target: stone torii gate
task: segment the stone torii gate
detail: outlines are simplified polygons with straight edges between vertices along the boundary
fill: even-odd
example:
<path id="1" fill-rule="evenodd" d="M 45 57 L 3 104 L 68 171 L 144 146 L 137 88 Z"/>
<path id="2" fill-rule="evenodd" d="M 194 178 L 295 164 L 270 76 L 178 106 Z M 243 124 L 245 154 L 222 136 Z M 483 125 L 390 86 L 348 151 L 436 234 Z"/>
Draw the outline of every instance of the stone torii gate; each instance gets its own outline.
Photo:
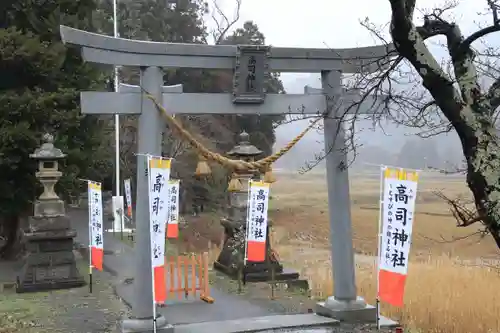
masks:
<path id="1" fill-rule="evenodd" d="M 381 46 L 347 49 L 321 49 L 291 48 L 243 45 L 216 45 L 166 43 L 129 40 L 101 35 L 61 26 L 61 36 L 64 43 L 80 47 L 84 61 L 118 66 L 140 66 L 140 81 L 142 87 L 175 114 L 258 114 L 262 115 L 285 114 L 323 114 L 327 109 L 330 115 L 324 119 L 325 144 L 329 149 L 333 145 L 332 152 L 326 157 L 332 251 L 333 277 L 335 282 L 334 293 L 326 302 L 318 305 L 318 312 L 341 319 L 375 319 L 375 311 L 356 295 L 355 271 L 350 212 L 348 172 L 338 164 L 346 159 L 342 149 L 345 143 L 343 127 L 339 116 L 346 107 L 359 100 L 359 96 L 355 94 L 342 95 L 341 73 L 372 72 L 378 70 L 375 60 L 387 55 L 387 47 Z M 82 113 L 89 114 L 139 114 L 138 137 L 138 152 L 144 154 L 161 155 L 161 134 L 165 126 L 152 101 L 130 88 L 119 92 L 82 92 Z M 124 332 L 137 332 L 152 328 L 152 316 L 151 269 L 148 258 L 150 258 L 149 223 L 141 223 L 148 221 L 147 178 L 145 174 L 145 163 L 137 163 L 137 220 L 136 255 L 135 296 L 133 306 L 134 319 L 125 320 L 123 324 Z M 180 93 L 163 86 L 163 79 L 160 67 L 177 68 L 234 69 L 233 94 Z M 280 72 L 321 72 L 322 94 L 265 94 L 264 87 L 269 71 Z M 157 321 L 157 326 L 167 328 L 166 320 L 161 316 Z"/>

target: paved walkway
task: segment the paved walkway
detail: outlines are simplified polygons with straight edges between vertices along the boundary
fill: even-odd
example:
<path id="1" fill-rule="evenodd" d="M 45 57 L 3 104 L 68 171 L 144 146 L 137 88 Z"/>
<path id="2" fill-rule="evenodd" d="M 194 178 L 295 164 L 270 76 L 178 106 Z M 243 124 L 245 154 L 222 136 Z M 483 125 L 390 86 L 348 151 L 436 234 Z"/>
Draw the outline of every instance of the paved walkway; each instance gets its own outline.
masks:
<path id="1" fill-rule="evenodd" d="M 201 327 L 207 327 L 208 322 L 213 322 L 214 327 L 220 327 L 222 321 L 227 321 L 228 328 L 233 326 L 235 330 L 255 322 L 254 318 L 259 317 L 259 321 L 264 327 L 272 322 L 282 321 L 284 328 L 291 323 L 295 324 L 300 322 L 314 324 L 333 324 L 335 320 L 310 314 L 302 317 L 294 317 L 293 321 L 289 316 L 275 316 L 284 313 L 273 307 L 271 302 L 253 302 L 240 296 L 227 293 L 211 287 L 210 295 L 216 300 L 213 304 L 208 304 L 198 299 L 169 301 L 166 307 L 159 308 L 159 312 L 165 317 L 170 324 L 177 325 L 176 331 L 182 327 L 187 331 L 194 330 L 202 323 Z M 110 233 L 104 233 L 104 245 L 105 249 L 104 264 L 105 269 L 117 277 L 117 283 L 115 289 L 119 297 L 129 304 L 133 304 L 133 284 L 134 270 L 133 259 L 135 252 L 133 248 Z M 74 210 L 70 212 L 72 219 L 72 227 L 76 230 L 78 235 L 76 241 L 86 248 L 88 243 L 87 210 Z M 104 221 L 104 228 L 110 228 L 111 221 Z M 269 317 L 269 320 L 261 319 Z"/>
<path id="2" fill-rule="evenodd" d="M 199 300 L 187 302 L 185 301 L 178 301 L 168 302 L 168 308 L 160 309 L 170 324 L 182 324 L 198 322 L 228 320 L 249 317 L 272 315 L 267 308 L 255 305 L 250 302 L 235 295 L 231 295 L 220 291 L 216 289 L 211 288 L 210 294 L 217 302 L 209 304 Z M 121 241 L 118 237 L 106 232 L 104 235 L 105 252 L 104 263 L 105 269 L 120 278 L 116 290 L 119 296 L 130 305 L 133 298 L 133 282 L 129 281 L 134 278 L 134 260 L 135 252 L 131 246 Z M 76 241 L 81 244 L 88 244 L 88 236 L 86 220 L 86 211 L 82 210 L 76 210 L 71 212 L 73 224 L 73 228 L 77 230 L 78 235 Z M 107 223 L 111 224 L 111 222 L 105 222 L 105 227 Z M 196 316 L 191 315 L 196 312 Z"/>
<path id="3" fill-rule="evenodd" d="M 262 331 L 269 328 L 268 332 L 274 332 L 271 328 L 281 329 L 289 327 L 302 327 L 298 330 L 293 330 L 289 332 L 334 332 L 343 333 L 352 332 L 375 332 L 373 325 L 352 325 L 338 322 L 329 318 L 310 313 L 304 314 L 302 309 L 284 307 L 278 302 L 267 299 L 254 299 L 230 293 L 225 290 L 220 290 L 211 287 L 210 294 L 216 301 L 212 304 L 208 304 L 198 299 L 168 301 L 165 307 L 157 309 L 166 319 L 168 323 L 175 325 L 175 332 L 182 333 L 186 332 L 195 333 L 201 332 L 206 333 L 243 332 L 255 330 Z M 134 261 L 135 251 L 131 246 L 119 239 L 120 236 L 104 233 L 104 269 L 114 275 L 115 282 L 115 290 L 118 296 L 126 303 L 130 305 L 134 296 Z M 81 244 L 83 253 L 88 247 L 88 214 L 86 209 L 75 209 L 68 213 L 71 217 L 73 227 L 77 232 L 76 242 Z M 105 220 L 103 229 L 111 229 L 111 221 Z M 306 330 L 307 327 L 325 327 L 325 330 Z"/>

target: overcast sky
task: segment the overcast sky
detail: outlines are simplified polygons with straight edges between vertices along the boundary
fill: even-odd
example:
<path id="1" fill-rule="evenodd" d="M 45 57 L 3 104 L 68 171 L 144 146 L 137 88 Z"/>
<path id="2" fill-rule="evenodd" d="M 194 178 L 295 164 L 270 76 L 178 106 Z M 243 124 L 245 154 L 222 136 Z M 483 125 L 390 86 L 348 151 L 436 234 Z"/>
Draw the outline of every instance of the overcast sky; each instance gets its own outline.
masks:
<path id="1" fill-rule="evenodd" d="M 365 28 L 360 25 L 360 21 L 368 17 L 370 21 L 381 27 L 389 41 L 388 26 L 391 14 L 389 0 L 311 0 L 307 1 L 291 0 L 242 0 L 239 23 L 234 27 L 240 27 L 246 20 L 253 20 L 266 37 L 266 44 L 274 46 L 324 48 L 344 48 L 374 45 L 380 43 Z M 447 18 L 458 23 L 464 35 L 468 35 L 478 29 L 478 24 L 486 24 L 490 17 L 478 14 L 487 12 L 486 0 L 459 0 L 459 6 L 446 14 Z M 372 126 L 370 122 L 364 122 L 357 127 L 363 129 L 363 133 L 359 135 L 359 142 L 392 147 L 388 149 L 400 149 L 393 144 L 403 144 L 405 140 L 394 140 L 395 136 L 412 135 L 407 128 L 392 125 L 384 127 L 386 134 L 379 130 L 367 131 Z M 283 73 L 282 79 L 288 93 L 302 93 L 304 84 L 320 87 L 319 73 L 309 74 Z M 296 123 L 279 127 L 277 131 L 277 146 L 288 142 L 294 134 L 298 134 L 308 124 Z M 417 0 L 416 23 L 421 23 L 423 15 L 438 7 L 443 8 L 444 1 L 436 0 Z M 434 37 L 429 43 L 432 51 L 439 60 L 447 58 L 447 52 L 437 45 L 441 40 Z M 217 0 L 228 16 L 234 14 L 235 0 Z M 458 138 L 455 133 L 439 141 L 445 148 L 449 145 L 458 146 Z M 321 139 L 321 133 L 311 133 L 301 142 L 308 145 Z M 489 36 L 491 46 L 492 38 L 497 36 Z M 319 143 L 317 149 L 323 145 Z"/>
<path id="2" fill-rule="evenodd" d="M 358 23 L 367 17 L 378 26 L 387 26 L 390 19 L 390 9 L 389 0 L 311 0 L 307 1 L 293 0 L 242 0 L 240 15 L 240 26 L 244 21 L 253 20 L 264 34 L 268 45 L 289 47 L 338 48 L 369 46 L 378 42 Z M 466 36 L 478 26 L 473 21 L 485 21 L 477 13 L 486 9 L 486 0 L 459 0 L 460 4 L 452 13 Z M 444 1 L 430 0 L 417 0 L 417 13 L 427 11 L 444 3 Z M 232 15 L 235 9 L 235 0 L 217 0 L 227 14 Z M 298 77 L 312 77 L 307 74 L 283 74 L 283 80 L 287 85 Z M 318 74 L 312 76 L 319 78 Z"/>

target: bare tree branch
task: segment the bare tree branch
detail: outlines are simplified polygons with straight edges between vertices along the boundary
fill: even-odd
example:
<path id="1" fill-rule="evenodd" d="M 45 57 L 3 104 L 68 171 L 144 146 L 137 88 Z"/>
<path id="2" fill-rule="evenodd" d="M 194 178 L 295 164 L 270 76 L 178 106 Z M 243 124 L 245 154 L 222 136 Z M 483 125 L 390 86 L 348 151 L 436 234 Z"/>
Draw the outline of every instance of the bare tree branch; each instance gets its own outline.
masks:
<path id="1" fill-rule="evenodd" d="M 470 135 L 470 129 L 465 122 L 462 116 L 464 109 L 464 104 L 469 105 L 476 102 L 480 99 L 479 88 L 474 80 L 477 79 L 474 66 L 471 62 L 471 56 L 467 54 L 465 59 L 455 55 L 454 51 L 463 38 L 457 25 L 448 23 L 438 17 L 431 20 L 428 16 L 424 21 L 424 26 L 419 28 L 415 27 L 410 16 L 406 14 L 403 6 L 405 0 L 390 0 L 392 11 L 391 33 L 398 52 L 408 60 L 417 71 L 421 78 L 423 85 L 433 97 L 440 109 L 460 136 Z M 455 76 L 460 87 L 461 94 L 454 86 L 454 81 L 445 73 L 424 43 L 424 39 L 439 34 L 443 34 L 447 37 L 449 50 L 455 71 Z M 468 112 L 473 112 L 471 107 Z"/>
<path id="2" fill-rule="evenodd" d="M 399 124 L 421 129 L 420 137 L 426 137 L 455 130 L 461 141 L 466 164 L 467 182 L 475 200 L 467 205 L 459 200 L 442 197 L 450 206 L 459 226 L 464 227 L 479 222 L 485 226 L 500 248 L 500 189 L 498 159 L 500 155 L 500 143 L 495 126 L 497 114 L 496 110 L 500 103 L 500 73 L 497 62 L 485 59 L 494 53 L 490 47 L 480 53 L 472 47 L 473 42 L 481 43 L 481 38 L 492 32 L 498 31 L 497 0 L 487 0 L 493 17 L 494 28 L 482 28 L 465 39 L 457 23 L 443 19 L 443 12 L 454 7 L 452 3 L 447 6 L 425 14 L 423 25 L 417 27 L 414 23 L 415 0 L 389 0 L 392 11 L 390 32 L 398 57 L 392 60 L 389 72 L 383 70 L 374 74 L 359 74 L 352 79 L 351 87 L 359 89 L 367 99 L 370 94 L 384 97 L 384 102 L 372 115 L 374 121 L 379 123 L 382 118 L 391 120 Z M 427 46 L 428 40 L 440 34 L 446 38 L 446 47 L 451 61 L 438 61 Z M 494 82 L 488 91 L 482 87 L 480 75 L 486 75 L 492 78 Z M 365 21 L 364 25 L 378 37 L 380 33 Z M 355 115 L 350 115 L 350 119 L 358 119 L 358 109 L 353 105 Z"/>
<path id="3" fill-rule="evenodd" d="M 500 141 L 495 128 L 495 111 L 500 103 L 500 72 L 497 62 L 488 60 L 495 51 L 489 48 L 481 50 L 482 54 L 472 47 L 472 43 L 481 44 L 481 38 L 497 30 L 497 0 L 487 0 L 493 16 L 494 28 L 482 28 L 465 38 L 456 22 L 445 20 L 443 14 L 457 3 L 452 3 L 424 15 L 424 24 L 417 27 L 413 20 L 416 0 L 389 0 L 392 11 L 390 33 L 396 50 L 388 50 L 388 55 L 376 60 L 381 70 L 375 73 L 357 73 L 345 79 L 347 89 L 362 94 L 362 99 L 334 114 L 346 125 L 346 138 L 335 138 L 347 141 L 345 146 L 355 151 L 355 121 L 361 118 L 367 106 L 372 109 L 370 116 L 374 124 L 380 126 L 382 118 L 421 130 L 420 137 L 427 137 L 455 130 L 460 139 L 467 168 L 452 172 L 448 171 L 441 172 L 446 174 L 466 171 L 467 183 L 475 199 L 467 204 L 460 199 L 450 199 L 442 194 L 438 195 L 450 205 L 452 213 L 461 228 L 480 222 L 493 237 L 500 249 L 500 174 L 498 164 L 500 153 Z M 431 38 L 439 35 L 446 37 L 445 47 L 451 59 L 439 62 L 427 46 Z M 304 172 L 315 166 L 328 155 L 333 147 L 327 147 L 323 153 L 315 156 L 315 162 L 306 166 Z M 383 42 L 388 44 L 377 29 L 366 20 L 362 24 Z M 480 75 L 486 75 L 495 81 L 488 90 L 483 87 Z M 370 106 L 367 99 L 378 95 L 378 102 Z"/>
<path id="4" fill-rule="evenodd" d="M 443 192 L 436 191 L 432 192 L 437 196 L 442 199 L 450 205 L 450 210 L 452 214 L 457 221 L 457 227 L 466 227 L 471 225 L 477 222 L 483 222 L 484 216 L 477 215 L 478 213 L 468 208 L 466 203 L 465 203 L 459 198 L 455 199 L 451 199 L 442 193 Z M 471 204 L 469 201 L 469 205 Z"/>
<path id="5" fill-rule="evenodd" d="M 464 240 L 474 236 L 478 236 L 482 239 L 488 233 L 486 229 L 485 230 L 484 228 L 477 231 L 463 236 L 457 237 L 453 237 L 450 239 L 445 238 L 443 235 L 439 235 L 441 239 L 436 239 L 426 236 L 422 234 L 418 233 L 418 236 L 423 238 L 437 243 L 446 244 Z"/>
<path id="6" fill-rule="evenodd" d="M 491 33 L 500 31 L 500 22 L 498 18 L 498 13 L 499 5 L 497 4 L 497 0 L 487 0 L 488 6 L 491 11 L 493 19 L 492 25 L 479 30 L 475 32 L 461 42 L 459 46 L 457 52 L 464 52 L 462 53 L 469 52 L 471 47 L 472 43 L 485 36 Z"/>
<path id="7" fill-rule="evenodd" d="M 242 0 L 235 0 L 236 4 L 236 7 L 234 11 L 234 16 L 230 19 L 224 12 L 221 8 L 217 0 L 212 0 L 213 9 L 211 17 L 217 27 L 211 33 L 213 40 L 216 45 L 220 44 L 224 39 L 228 31 L 239 21 L 240 17 L 240 12 Z"/>

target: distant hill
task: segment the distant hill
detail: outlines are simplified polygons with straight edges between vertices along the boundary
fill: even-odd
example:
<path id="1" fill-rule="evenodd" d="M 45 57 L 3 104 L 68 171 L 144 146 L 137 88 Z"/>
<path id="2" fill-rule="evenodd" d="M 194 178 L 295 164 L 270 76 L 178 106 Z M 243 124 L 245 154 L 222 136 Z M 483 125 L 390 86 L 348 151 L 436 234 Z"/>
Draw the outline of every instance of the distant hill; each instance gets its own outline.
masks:
<path id="1" fill-rule="evenodd" d="M 403 126 L 398 126 L 390 122 L 382 123 L 383 129 L 378 127 L 374 129 L 371 120 L 361 120 L 356 123 L 356 144 L 360 146 L 356 151 L 357 155 L 354 163 L 351 167 L 358 170 L 365 168 L 372 164 L 383 164 L 414 168 L 421 168 L 430 167 L 451 169 L 461 164 L 462 158 L 461 146 L 457 135 L 453 132 L 425 139 L 416 136 L 417 131 Z M 290 152 L 277 161 L 275 167 L 290 170 L 297 170 L 304 166 L 307 161 L 315 160 L 315 155 L 324 152 L 323 133 L 313 130 L 308 133 Z M 307 127 L 307 119 L 280 126 L 276 130 L 276 142 L 273 150 L 280 149 Z M 290 93 L 302 93 L 305 85 L 319 87 L 319 75 L 310 74 L 293 79 L 283 76 L 284 88 Z M 324 168 L 324 163 L 319 163 L 318 168 Z"/>

